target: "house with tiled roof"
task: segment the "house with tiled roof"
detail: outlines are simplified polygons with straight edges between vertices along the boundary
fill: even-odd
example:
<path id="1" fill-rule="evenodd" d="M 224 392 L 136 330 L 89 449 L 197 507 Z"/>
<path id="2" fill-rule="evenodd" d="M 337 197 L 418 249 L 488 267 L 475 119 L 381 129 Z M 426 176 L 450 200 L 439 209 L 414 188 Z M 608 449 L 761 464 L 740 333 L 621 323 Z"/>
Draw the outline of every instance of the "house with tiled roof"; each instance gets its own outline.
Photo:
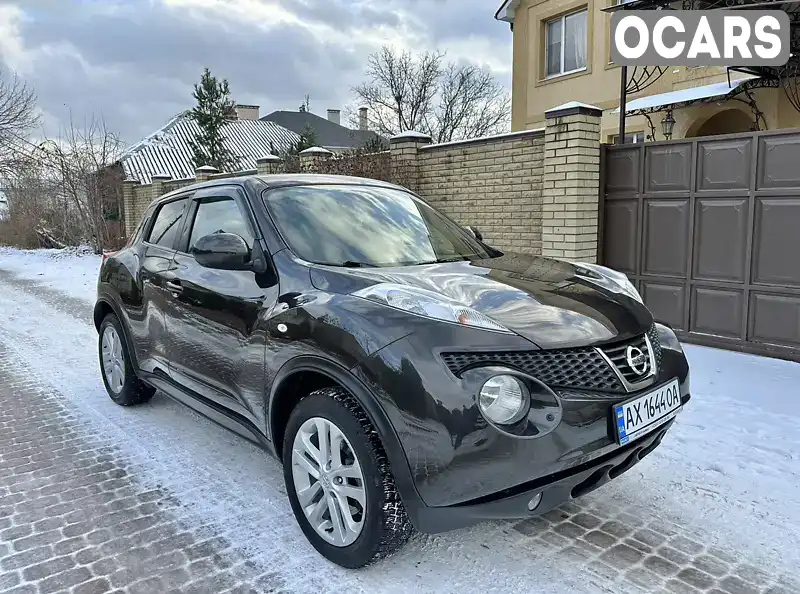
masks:
<path id="1" fill-rule="evenodd" d="M 137 143 L 125 150 L 119 161 L 126 178 L 149 184 L 154 175 L 168 175 L 174 180 L 194 178 L 195 168 L 190 143 L 200 131 L 198 124 L 184 113 L 170 120 L 167 124 Z M 286 151 L 300 139 L 298 134 L 272 121 L 259 119 L 259 106 L 236 105 L 236 117 L 227 121 L 223 130 L 224 144 L 238 160 L 238 172 L 256 169 L 256 160 L 270 154 L 276 154 Z"/>

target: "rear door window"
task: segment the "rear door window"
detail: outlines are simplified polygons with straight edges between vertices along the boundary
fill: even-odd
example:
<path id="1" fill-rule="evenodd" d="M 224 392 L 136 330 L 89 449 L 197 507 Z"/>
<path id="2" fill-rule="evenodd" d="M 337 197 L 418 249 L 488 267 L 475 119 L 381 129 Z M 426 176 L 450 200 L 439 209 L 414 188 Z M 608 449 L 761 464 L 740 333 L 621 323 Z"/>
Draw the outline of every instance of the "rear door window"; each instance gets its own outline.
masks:
<path id="1" fill-rule="evenodd" d="M 182 218 L 185 207 L 188 201 L 187 199 L 183 199 L 164 204 L 158 211 L 147 241 L 150 243 L 164 247 L 173 250 L 175 241 L 181 230 Z"/>

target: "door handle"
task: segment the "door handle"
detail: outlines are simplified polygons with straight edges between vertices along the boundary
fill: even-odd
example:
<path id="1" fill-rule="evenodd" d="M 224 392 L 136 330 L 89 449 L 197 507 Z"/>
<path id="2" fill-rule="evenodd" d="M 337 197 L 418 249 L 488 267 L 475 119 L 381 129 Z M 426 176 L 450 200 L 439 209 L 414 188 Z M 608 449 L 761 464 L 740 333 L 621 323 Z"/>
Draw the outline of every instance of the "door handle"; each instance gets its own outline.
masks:
<path id="1" fill-rule="evenodd" d="M 175 296 L 181 295 L 183 289 L 179 282 L 171 281 L 167 281 L 166 284 L 167 289 Z"/>

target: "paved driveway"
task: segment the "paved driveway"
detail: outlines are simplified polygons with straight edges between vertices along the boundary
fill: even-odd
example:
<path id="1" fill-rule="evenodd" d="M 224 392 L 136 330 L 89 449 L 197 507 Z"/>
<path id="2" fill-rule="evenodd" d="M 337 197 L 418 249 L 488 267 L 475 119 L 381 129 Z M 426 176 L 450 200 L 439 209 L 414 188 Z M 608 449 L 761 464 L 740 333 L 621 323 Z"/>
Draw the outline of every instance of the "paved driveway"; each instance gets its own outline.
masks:
<path id="1" fill-rule="evenodd" d="M 66 294 L 5 272 L 0 257 L 0 592 L 371 592 L 655 592 L 800 593 L 800 437 L 797 428 L 800 418 L 800 365 L 690 346 L 694 399 L 660 448 L 628 474 L 586 497 L 539 518 L 516 522 L 494 522 L 440 536 L 416 536 L 402 552 L 363 571 L 348 572 L 323 561 L 308 545 L 293 520 L 283 489 L 280 466 L 256 447 L 159 395 L 144 407 L 123 410 L 107 399 L 98 376 L 95 333 L 90 324 L 91 294 Z"/>

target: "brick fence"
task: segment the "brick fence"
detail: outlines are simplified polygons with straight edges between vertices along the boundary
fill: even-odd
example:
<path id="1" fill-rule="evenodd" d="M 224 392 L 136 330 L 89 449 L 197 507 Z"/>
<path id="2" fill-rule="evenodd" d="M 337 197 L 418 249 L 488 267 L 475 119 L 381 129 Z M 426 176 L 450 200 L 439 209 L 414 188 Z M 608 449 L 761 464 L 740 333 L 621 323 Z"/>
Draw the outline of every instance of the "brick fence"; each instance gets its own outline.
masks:
<path id="1" fill-rule="evenodd" d="M 544 151 L 544 132 L 539 130 L 465 142 L 422 147 L 419 153 L 419 179 L 417 191 L 428 202 L 461 223 L 478 227 L 488 244 L 520 252 L 541 253 L 541 238 L 542 179 Z"/>
<path id="2" fill-rule="evenodd" d="M 303 172 L 352 175 L 385 180 L 407 187 L 463 225 L 474 225 L 480 229 L 486 242 L 498 249 L 593 261 L 597 258 L 599 215 L 600 109 L 572 102 L 548 111 L 546 128 L 433 145 L 429 136 L 415 132 L 406 132 L 392 138 L 389 152 L 363 155 L 336 155 L 317 146 L 306 150 L 290 165 L 272 154 L 258 161 L 257 170 L 233 173 L 220 173 L 209 167 L 198 168 L 195 179 L 173 180 L 166 176 L 153 176 L 152 184 L 142 185 L 135 181 L 125 181 L 124 188 L 126 230 L 130 234 L 151 201 L 160 195 L 200 181 L 252 174 L 265 175 L 299 170 Z"/>

